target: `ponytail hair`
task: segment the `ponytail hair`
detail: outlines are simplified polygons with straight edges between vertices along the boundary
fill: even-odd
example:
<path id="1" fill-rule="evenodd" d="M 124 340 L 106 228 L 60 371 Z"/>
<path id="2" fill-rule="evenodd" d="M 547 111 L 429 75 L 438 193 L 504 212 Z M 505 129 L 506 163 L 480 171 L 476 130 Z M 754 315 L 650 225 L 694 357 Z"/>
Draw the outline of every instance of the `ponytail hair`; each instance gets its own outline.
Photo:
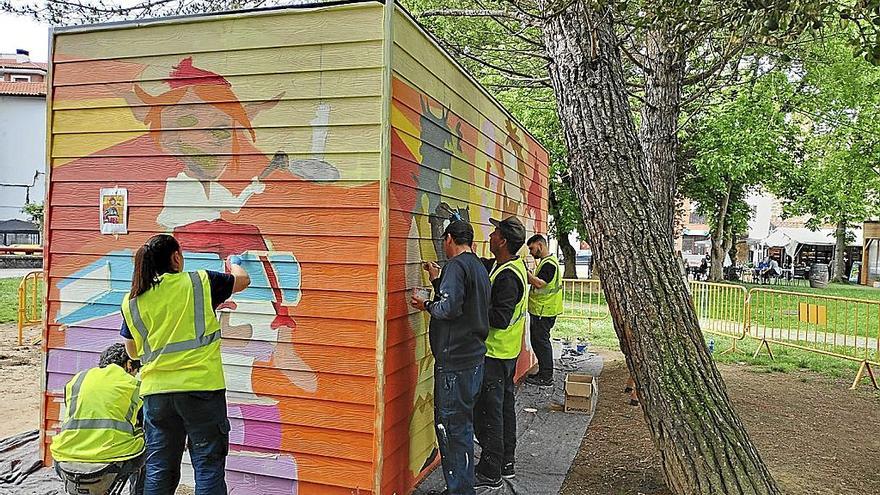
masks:
<path id="1" fill-rule="evenodd" d="M 174 272 L 171 262 L 173 254 L 181 249 L 178 242 L 172 235 L 160 234 L 151 238 L 142 246 L 138 250 L 135 255 L 133 276 L 130 294 L 130 298 L 134 298 L 146 292 L 158 284 L 160 275 Z"/>

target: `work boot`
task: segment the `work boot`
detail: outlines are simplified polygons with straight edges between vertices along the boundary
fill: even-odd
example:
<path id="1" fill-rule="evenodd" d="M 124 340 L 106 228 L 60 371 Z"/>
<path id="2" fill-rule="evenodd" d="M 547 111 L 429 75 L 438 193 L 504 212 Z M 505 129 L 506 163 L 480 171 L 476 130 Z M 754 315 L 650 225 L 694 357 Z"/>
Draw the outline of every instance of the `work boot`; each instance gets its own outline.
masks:
<path id="1" fill-rule="evenodd" d="M 515 469 L 514 462 L 508 462 L 503 465 L 501 471 L 501 477 L 504 479 L 511 479 L 515 478 Z"/>
<path id="2" fill-rule="evenodd" d="M 476 471 L 475 476 L 475 480 L 474 489 L 487 488 L 491 490 L 498 489 L 503 486 L 503 480 L 500 476 L 494 479 L 486 476 Z"/>
<path id="3" fill-rule="evenodd" d="M 524 380 L 528 384 L 535 385 L 543 387 L 549 386 L 553 386 L 553 381 L 552 377 L 542 377 L 538 374 L 529 376 Z"/>

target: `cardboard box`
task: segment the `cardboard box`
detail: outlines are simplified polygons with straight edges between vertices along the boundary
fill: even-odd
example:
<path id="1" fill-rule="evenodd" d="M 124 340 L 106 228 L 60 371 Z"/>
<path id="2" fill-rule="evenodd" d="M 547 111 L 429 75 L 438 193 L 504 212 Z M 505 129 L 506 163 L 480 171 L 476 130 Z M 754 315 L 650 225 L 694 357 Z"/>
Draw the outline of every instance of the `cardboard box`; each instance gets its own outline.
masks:
<path id="1" fill-rule="evenodd" d="M 570 373 L 566 375 L 565 384 L 565 398 L 564 411 L 575 413 L 592 414 L 595 410 L 598 399 L 598 378 L 591 375 L 575 373 Z"/>

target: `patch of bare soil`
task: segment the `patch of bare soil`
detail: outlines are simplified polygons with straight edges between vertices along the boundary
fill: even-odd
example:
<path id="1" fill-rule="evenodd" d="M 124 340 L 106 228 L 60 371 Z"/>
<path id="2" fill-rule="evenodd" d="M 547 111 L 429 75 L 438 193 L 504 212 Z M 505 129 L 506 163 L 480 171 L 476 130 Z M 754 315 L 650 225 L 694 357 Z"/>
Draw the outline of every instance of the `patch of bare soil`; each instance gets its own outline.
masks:
<path id="1" fill-rule="evenodd" d="M 40 414 L 40 398 L 41 348 L 39 343 L 32 345 L 40 333 L 39 327 L 26 329 L 22 346 L 18 346 L 17 324 L 11 324 L 0 324 L 0 419 L 0 438 L 6 438 L 15 434 L 39 428 Z"/>
<path id="2" fill-rule="evenodd" d="M 831 379 L 812 373 L 757 373 L 745 366 L 722 365 L 720 369 L 725 379 L 731 399 L 768 466 L 784 493 L 791 495 L 859 495 L 880 493 L 880 398 L 880 394 L 863 385 L 862 390 L 850 391 L 845 381 Z M 599 495 L 626 494 L 668 495 L 663 474 L 640 408 L 628 406 L 628 397 L 623 391 L 628 374 L 621 355 L 607 357 L 600 381 L 600 397 L 596 413 L 560 493 L 566 495 L 587 493 Z"/>

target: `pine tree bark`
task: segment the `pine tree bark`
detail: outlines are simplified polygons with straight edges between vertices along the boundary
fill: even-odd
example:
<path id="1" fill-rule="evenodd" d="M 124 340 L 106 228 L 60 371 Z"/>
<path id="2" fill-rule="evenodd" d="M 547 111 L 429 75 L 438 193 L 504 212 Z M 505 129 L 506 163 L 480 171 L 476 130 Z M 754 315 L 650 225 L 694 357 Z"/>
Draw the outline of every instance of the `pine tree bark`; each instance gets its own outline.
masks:
<path id="1" fill-rule="evenodd" d="M 832 282 L 842 283 L 847 279 L 845 260 L 846 238 L 846 227 L 847 223 L 844 218 L 837 223 L 835 231 L 835 238 L 834 263 L 832 271 Z"/>
<path id="2" fill-rule="evenodd" d="M 777 487 L 730 402 L 723 381 L 706 348 L 687 289 L 668 239 L 668 228 L 655 200 L 650 175 L 625 91 L 625 82 L 616 38 L 602 14 L 582 0 L 576 0 L 543 20 L 544 41 L 551 60 L 550 74 L 567 143 L 575 185 L 590 235 L 591 246 L 600 266 L 600 277 L 622 350 L 641 397 L 643 410 L 661 459 L 668 487 L 676 494 L 779 494 Z"/>
<path id="3" fill-rule="evenodd" d="M 641 118 L 639 132 L 639 139 L 643 147 L 649 179 L 649 188 L 654 197 L 661 220 L 668 229 L 670 246 L 674 244 L 675 209 L 675 198 L 677 186 L 677 178 L 676 169 L 679 149 L 678 132 L 684 67 L 682 57 L 676 41 L 676 32 L 674 28 L 663 26 L 646 31 L 645 39 L 645 50 L 643 59 L 644 71 L 644 103 L 641 109 Z"/>

